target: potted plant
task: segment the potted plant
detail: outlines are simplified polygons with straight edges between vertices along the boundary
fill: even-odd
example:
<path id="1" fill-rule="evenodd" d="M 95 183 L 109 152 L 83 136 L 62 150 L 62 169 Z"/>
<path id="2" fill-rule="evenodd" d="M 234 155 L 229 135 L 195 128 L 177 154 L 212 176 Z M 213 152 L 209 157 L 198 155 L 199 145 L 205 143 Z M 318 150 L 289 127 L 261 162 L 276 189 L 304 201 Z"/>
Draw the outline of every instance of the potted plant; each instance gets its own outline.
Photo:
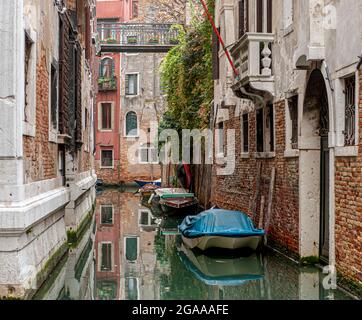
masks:
<path id="1" fill-rule="evenodd" d="M 107 38 L 106 41 L 106 43 L 111 44 L 117 43 L 117 40 L 113 38 Z"/>
<path id="2" fill-rule="evenodd" d="M 150 44 L 158 44 L 159 43 L 159 39 L 155 37 L 154 38 L 150 38 L 148 42 Z"/>
<path id="3" fill-rule="evenodd" d="M 131 36 L 127 37 L 127 43 L 130 44 L 136 44 L 137 42 L 137 37 L 135 36 Z"/>

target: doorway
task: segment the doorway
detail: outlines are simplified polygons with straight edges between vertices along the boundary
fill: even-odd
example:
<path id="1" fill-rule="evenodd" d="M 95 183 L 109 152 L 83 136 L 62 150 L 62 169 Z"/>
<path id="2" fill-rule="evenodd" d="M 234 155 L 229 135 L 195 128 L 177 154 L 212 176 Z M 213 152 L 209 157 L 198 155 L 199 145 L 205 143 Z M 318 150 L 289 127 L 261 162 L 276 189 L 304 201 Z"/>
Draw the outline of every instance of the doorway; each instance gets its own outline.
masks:
<path id="1" fill-rule="evenodd" d="M 330 170 L 329 125 L 329 112 L 327 92 L 324 78 L 322 73 L 319 69 L 315 69 L 311 73 L 309 78 L 305 96 L 301 129 L 300 154 L 300 235 L 301 257 L 318 256 L 322 262 L 328 262 L 329 258 L 329 218 L 330 214 L 329 210 Z"/>

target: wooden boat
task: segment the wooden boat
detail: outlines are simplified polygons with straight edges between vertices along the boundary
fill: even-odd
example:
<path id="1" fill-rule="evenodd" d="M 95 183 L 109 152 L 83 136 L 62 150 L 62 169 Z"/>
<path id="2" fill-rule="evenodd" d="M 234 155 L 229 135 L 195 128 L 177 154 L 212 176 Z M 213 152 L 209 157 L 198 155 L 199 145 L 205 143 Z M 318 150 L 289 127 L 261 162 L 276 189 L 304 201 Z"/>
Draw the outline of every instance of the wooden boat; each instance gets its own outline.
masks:
<path id="1" fill-rule="evenodd" d="M 151 184 L 155 185 L 159 187 L 161 187 L 161 179 L 153 181 L 134 180 L 137 184 L 138 185 L 142 188 L 143 187 L 146 185 Z"/>
<path id="2" fill-rule="evenodd" d="M 155 206 L 160 206 L 162 210 L 165 214 L 172 215 L 177 215 L 187 212 L 185 213 L 191 214 L 196 212 L 198 205 L 198 201 L 195 197 L 193 193 L 186 192 L 184 189 L 178 188 L 163 188 L 161 189 L 157 189 L 154 191 L 154 195 L 151 201 L 152 201 Z"/>
<path id="3" fill-rule="evenodd" d="M 246 214 L 236 211 L 232 211 L 216 209 L 212 209 L 204 212 L 196 216 L 189 216 L 184 219 L 183 223 L 179 227 L 181 232 L 183 241 L 188 247 L 192 249 L 197 247 L 202 250 L 206 250 L 212 248 L 219 248 L 232 250 L 246 248 L 253 250 L 256 250 L 260 244 L 266 231 L 259 229 L 255 229 L 251 220 Z"/>
<path id="4" fill-rule="evenodd" d="M 153 194 L 155 190 L 159 188 L 160 187 L 154 184 L 147 184 L 145 185 L 139 189 L 139 193 L 140 193 L 142 197 L 149 197 Z"/>

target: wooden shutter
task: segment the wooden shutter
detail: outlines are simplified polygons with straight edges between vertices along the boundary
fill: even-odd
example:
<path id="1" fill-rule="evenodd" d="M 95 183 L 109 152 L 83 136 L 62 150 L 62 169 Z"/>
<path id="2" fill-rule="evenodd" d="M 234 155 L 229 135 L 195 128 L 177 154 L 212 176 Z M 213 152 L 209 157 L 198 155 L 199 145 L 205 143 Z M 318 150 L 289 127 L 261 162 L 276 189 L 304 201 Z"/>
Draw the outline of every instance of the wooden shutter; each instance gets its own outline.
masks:
<path id="1" fill-rule="evenodd" d="M 245 33 L 246 32 L 245 27 L 245 0 L 240 0 L 238 4 L 239 22 L 239 38 L 241 38 Z"/>
<path id="2" fill-rule="evenodd" d="M 213 32 L 212 35 L 212 57 L 213 63 L 212 61 L 213 71 L 213 78 L 214 80 L 218 80 L 220 76 L 219 56 L 219 54 L 220 44 L 217 36 L 215 32 Z M 218 28 L 219 33 L 220 32 L 220 28 Z"/>
<path id="3" fill-rule="evenodd" d="M 82 139 L 82 51 L 80 46 L 78 42 L 77 44 L 76 53 L 76 69 L 75 67 L 76 73 L 76 133 L 75 131 L 76 137 L 76 141 L 81 143 Z"/>
<path id="4" fill-rule="evenodd" d="M 263 31 L 263 13 L 264 15 L 263 4 L 264 0 L 257 0 L 257 32 L 262 33 Z"/>
<path id="5" fill-rule="evenodd" d="M 129 95 L 129 79 L 130 75 L 126 74 L 125 79 L 125 94 L 128 95 Z"/>
<path id="6" fill-rule="evenodd" d="M 272 0 L 267 0 L 267 31 L 268 33 L 272 33 L 272 24 L 273 20 L 272 18 L 273 14 L 272 5 Z"/>

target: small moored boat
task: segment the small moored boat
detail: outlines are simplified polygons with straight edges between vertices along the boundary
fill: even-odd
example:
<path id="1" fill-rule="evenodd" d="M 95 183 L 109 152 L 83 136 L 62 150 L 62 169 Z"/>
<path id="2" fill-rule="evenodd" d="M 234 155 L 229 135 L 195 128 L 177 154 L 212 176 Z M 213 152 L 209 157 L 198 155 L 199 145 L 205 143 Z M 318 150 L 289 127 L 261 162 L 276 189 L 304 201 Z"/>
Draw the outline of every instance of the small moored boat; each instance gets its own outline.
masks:
<path id="1" fill-rule="evenodd" d="M 178 188 L 164 188 L 162 189 L 158 189 L 154 191 L 155 195 L 153 201 L 161 206 L 163 212 L 170 215 L 175 215 L 180 214 L 184 212 L 192 213 L 196 211 L 198 205 L 198 201 L 194 194 L 186 192 L 184 189 Z"/>
<path id="2" fill-rule="evenodd" d="M 133 180 L 136 182 L 138 186 L 142 188 L 143 187 L 146 185 L 151 184 L 155 185 L 159 187 L 161 187 L 161 179 L 153 181 Z"/>
<path id="3" fill-rule="evenodd" d="M 140 193 L 142 197 L 149 197 L 153 194 L 155 190 L 159 188 L 160 187 L 154 184 L 147 184 L 145 185 L 139 189 L 139 193 Z"/>
<path id="4" fill-rule="evenodd" d="M 212 210 L 205 211 L 196 216 L 187 216 L 179 227 L 179 229 L 182 235 L 183 242 L 192 249 L 197 247 L 202 250 L 206 250 L 210 248 L 220 248 L 233 250 L 236 249 L 248 248 L 254 250 L 258 248 L 266 231 L 255 228 L 250 218 L 244 213 L 237 211 L 232 211 L 217 209 L 210 209 Z"/>

